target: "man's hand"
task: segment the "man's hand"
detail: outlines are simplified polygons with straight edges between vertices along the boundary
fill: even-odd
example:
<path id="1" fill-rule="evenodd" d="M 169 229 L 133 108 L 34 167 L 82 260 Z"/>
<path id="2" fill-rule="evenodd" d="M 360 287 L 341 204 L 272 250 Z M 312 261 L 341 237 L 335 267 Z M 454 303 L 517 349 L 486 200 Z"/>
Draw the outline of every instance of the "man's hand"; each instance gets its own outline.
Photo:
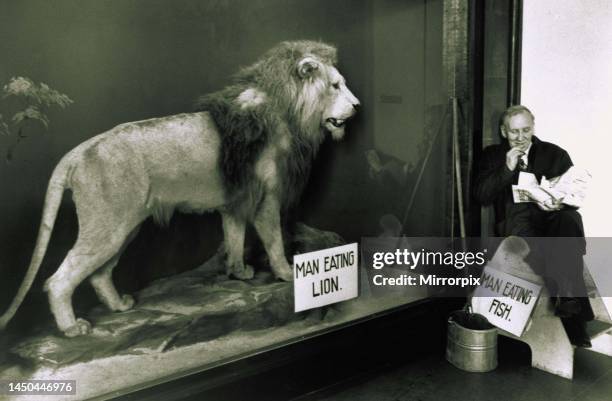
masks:
<path id="1" fill-rule="evenodd" d="M 514 171 L 515 170 L 518 163 L 519 158 L 525 154 L 525 152 L 519 148 L 518 147 L 514 147 L 509 150 L 506 154 L 506 165 L 510 171 Z"/>
<path id="2" fill-rule="evenodd" d="M 561 202 L 562 201 L 558 200 L 552 198 L 542 202 L 536 202 L 537 205 L 541 210 L 549 212 L 561 210 L 564 206 Z"/>

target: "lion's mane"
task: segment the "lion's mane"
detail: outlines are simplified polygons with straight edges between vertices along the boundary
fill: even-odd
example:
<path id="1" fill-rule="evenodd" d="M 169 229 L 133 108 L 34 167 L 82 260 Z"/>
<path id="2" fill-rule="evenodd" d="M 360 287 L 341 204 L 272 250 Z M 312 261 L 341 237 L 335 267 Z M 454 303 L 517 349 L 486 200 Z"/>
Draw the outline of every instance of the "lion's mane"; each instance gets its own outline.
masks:
<path id="1" fill-rule="evenodd" d="M 230 204 L 238 208 L 247 208 L 243 212 L 249 214 L 255 210 L 263 192 L 254 172 L 254 166 L 259 156 L 267 145 L 279 139 L 279 134 L 288 132 L 291 142 L 288 155 L 280 160 L 278 196 L 284 209 L 294 204 L 301 193 L 309 175 L 312 162 L 324 137 L 321 121 L 321 98 L 328 85 L 321 77 L 308 81 L 299 77 L 297 69 L 298 62 L 306 56 L 314 56 L 324 64 L 336 65 L 336 48 L 323 43 L 311 41 L 283 42 L 263 55 L 257 62 L 240 70 L 233 78 L 232 84 L 217 92 L 201 97 L 196 104 L 196 111 L 209 111 L 221 134 L 220 166 Z M 243 92 L 250 89 L 266 94 L 266 100 L 252 107 L 243 107 L 236 100 Z"/>

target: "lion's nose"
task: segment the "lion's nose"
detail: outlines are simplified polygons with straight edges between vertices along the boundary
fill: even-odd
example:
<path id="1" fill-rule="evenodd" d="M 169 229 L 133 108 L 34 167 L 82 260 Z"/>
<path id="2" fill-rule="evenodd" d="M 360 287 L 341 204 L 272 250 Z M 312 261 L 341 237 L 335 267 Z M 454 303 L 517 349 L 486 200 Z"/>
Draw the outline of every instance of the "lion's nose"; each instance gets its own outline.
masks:
<path id="1" fill-rule="evenodd" d="M 353 103 L 352 105 L 355 111 L 358 111 L 361 107 L 361 105 L 358 101 L 357 103 Z"/>

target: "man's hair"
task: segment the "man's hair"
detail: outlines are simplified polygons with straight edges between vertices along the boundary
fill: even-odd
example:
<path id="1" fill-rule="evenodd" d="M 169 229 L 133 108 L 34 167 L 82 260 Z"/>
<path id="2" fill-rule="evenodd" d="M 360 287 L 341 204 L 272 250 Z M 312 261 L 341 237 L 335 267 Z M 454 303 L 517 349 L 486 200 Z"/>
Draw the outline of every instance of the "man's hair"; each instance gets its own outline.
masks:
<path id="1" fill-rule="evenodd" d="M 500 121 L 500 126 L 505 127 L 508 119 L 516 115 L 525 113 L 529 115 L 535 123 L 535 118 L 532 112 L 526 107 L 522 105 L 514 105 L 507 108 L 501 116 Z"/>

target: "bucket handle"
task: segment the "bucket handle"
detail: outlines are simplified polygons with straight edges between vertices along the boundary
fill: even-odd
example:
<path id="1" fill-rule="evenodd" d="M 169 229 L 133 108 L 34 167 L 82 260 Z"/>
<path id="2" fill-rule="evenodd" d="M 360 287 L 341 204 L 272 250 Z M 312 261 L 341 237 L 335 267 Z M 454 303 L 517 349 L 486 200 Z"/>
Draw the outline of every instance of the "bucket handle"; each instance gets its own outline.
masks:
<path id="1" fill-rule="evenodd" d="M 463 310 L 463 311 L 470 315 L 474 312 L 473 311 L 471 304 L 468 302 L 464 305 Z M 457 323 L 453 318 L 452 316 L 449 316 L 448 320 L 448 324 L 458 325 L 457 324 Z"/>

